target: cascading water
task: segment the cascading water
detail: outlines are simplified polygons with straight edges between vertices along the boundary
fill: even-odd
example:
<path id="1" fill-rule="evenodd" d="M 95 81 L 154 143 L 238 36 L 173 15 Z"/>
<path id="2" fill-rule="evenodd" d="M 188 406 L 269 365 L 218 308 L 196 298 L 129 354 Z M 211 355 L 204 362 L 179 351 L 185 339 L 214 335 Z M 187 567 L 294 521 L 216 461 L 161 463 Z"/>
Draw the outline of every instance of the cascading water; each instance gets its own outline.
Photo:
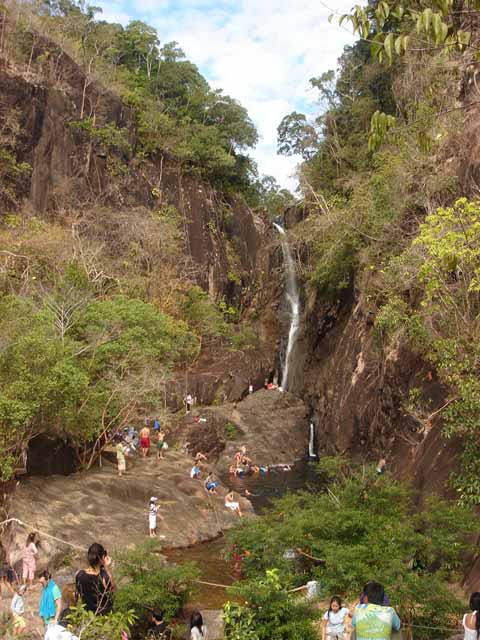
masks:
<path id="1" fill-rule="evenodd" d="M 310 422 L 309 446 L 309 458 L 313 459 L 317 459 L 317 455 L 315 451 L 315 430 L 313 422 Z"/>
<path id="2" fill-rule="evenodd" d="M 296 342 L 300 325 L 300 302 L 296 276 L 295 264 L 290 249 L 286 236 L 285 230 L 277 223 L 272 223 L 280 234 L 286 274 L 286 297 L 290 310 L 290 325 L 286 352 L 281 383 L 283 390 L 288 390 L 290 381 L 289 377 L 294 349 Z"/>

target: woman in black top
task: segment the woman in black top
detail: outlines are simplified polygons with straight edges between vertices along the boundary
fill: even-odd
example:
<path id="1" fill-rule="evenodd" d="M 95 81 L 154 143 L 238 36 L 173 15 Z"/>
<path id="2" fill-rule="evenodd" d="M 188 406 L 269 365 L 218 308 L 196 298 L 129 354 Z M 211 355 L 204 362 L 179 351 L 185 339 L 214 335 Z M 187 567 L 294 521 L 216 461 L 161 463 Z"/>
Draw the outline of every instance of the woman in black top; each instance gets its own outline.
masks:
<path id="1" fill-rule="evenodd" d="M 115 584 L 110 569 L 111 563 L 111 559 L 103 546 L 97 543 L 93 543 L 90 547 L 87 553 L 89 567 L 78 572 L 75 579 L 77 596 L 79 596 L 87 611 L 91 611 L 98 615 L 106 615 L 112 611 L 113 597 L 113 592 L 115 588 Z"/>

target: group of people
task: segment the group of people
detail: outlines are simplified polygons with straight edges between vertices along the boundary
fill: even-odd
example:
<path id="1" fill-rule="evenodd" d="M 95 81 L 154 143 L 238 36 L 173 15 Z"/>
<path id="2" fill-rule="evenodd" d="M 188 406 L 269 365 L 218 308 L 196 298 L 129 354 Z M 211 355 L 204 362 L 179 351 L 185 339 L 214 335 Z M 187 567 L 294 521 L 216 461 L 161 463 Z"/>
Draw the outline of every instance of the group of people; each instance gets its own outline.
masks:
<path id="1" fill-rule="evenodd" d="M 200 480 L 202 473 L 202 464 L 207 461 L 207 456 L 201 452 L 196 452 L 194 460 L 194 464 L 190 472 L 191 479 Z M 225 497 L 225 507 L 239 516 L 242 517 L 243 515 L 241 510 L 239 501 L 235 499 L 233 491 L 229 491 Z M 204 487 L 208 495 L 216 495 L 219 482 L 213 472 L 209 471 L 204 482 Z"/>
<path id="2" fill-rule="evenodd" d="M 393 632 L 399 631 L 401 627 L 401 620 L 392 606 L 382 584 L 371 580 L 365 586 L 357 605 L 350 609 L 344 606 L 339 596 L 332 597 L 328 609 L 323 616 L 322 623 L 322 640 L 346 640 L 351 635 L 348 629 L 347 620 L 355 632 L 357 640 L 370 640 L 374 638 L 378 640 L 390 640 Z M 469 604 L 471 612 L 464 615 L 462 622 L 464 630 L 464 640 L 480 640 L 480 592 L 476 592 L 471 595 Z"/>
<path id="3" fill-rule="evenodd" d="M 79 640 L 67 629 L 72 605 L 80 601 L 87 612 L 91 612 L 98 616 L 105 616 L 113 611 L 113 597 L 116 587 L 112 571 L 112 560 L 105 548 L 100 543 L 92 543 L 87 552 L 87 566 L 75 574 L 75 591 L 73 599 L 63 598 L 61 590 L 48 571 L 44 570 L 36 576 L 41 592 L 38 614 L 43 620 L 45 631 L 44 640 Z M 28 625 L 25 618 L 27 592 L 34 587 L 39 540 L 35 533 L 31 533 L 27 538 L 23 555 L 23 581 L 17 581 L 13 570 L 2 577 L 12 593 L 11 609 L 14 636 L 24 636 Z M 149 616 L 150 627 L 147 633 L 147 638 L 167 640 L 172 639 L 172 631 L 164 620 L 163 612 L 155 608 Z M 199 611 L 194 611 L 190 618 L 190 640 L 207 640 L 207 628 Z"/>
<path id="4" fill-rule="evenodd" d="M 121 477 L 126 471 L 126 456 L 131 455 L 139 446 L 142 458 L 146 458 L 149 455 L 153 440 L 156 451 L 156 456 L 157 460 L 164 459 L 164 454 L 168 449 L 168 445 L 166 441 L 166 432 L 162 427 L 157 417 L 153 422 L 153 437 L 150 428 L 147 424 L 141 429 L 139 435 L 134 428 L 128 428 L 125 434 L 117 436 L 115 450 L 116 451 L 118 475 Z"/>

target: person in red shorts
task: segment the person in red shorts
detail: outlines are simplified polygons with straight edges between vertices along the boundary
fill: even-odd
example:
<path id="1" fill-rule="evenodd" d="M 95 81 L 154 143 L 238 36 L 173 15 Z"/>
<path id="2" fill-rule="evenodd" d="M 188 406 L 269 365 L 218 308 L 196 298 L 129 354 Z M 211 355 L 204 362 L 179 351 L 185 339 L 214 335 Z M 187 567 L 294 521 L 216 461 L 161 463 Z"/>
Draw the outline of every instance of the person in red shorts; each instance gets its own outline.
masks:
<path id="1" fill-rule="evenodd" d="M 143 458 L 148 455 L 151 444 L 150 441 L 150 430 L 146 425 L 140 432 L 140 446 Z"/>

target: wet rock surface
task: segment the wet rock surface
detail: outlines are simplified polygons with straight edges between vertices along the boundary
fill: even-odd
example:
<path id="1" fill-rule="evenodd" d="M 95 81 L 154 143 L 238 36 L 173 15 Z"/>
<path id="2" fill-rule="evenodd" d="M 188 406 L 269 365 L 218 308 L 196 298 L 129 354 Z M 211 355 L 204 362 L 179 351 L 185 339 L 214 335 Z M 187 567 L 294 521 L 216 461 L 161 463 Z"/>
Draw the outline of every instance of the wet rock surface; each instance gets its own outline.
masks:
<path id="1" fill-rule="evenodd" d="M 224 448 L 217 462 L 217 467 L 220 472 L 227 471 L 235 453 L 242 444 L 248 448 L 248 455 L 255 464 L 278 464 L 291 463 L 305 456 L 307 450 L 308 430 L 307 410 L 303 401 L 290 394 L 273 390 L 269 391 L 262 389 L 246 397 L 242 402 L 229 404 L 216 408 L 210 408 L 206 414 L 207 418 L 224 430 L 226 439 Z M 229 433 L 236 435 L 229 437 Z M 233 429 L 229 425 L 233 425 Z"/>

